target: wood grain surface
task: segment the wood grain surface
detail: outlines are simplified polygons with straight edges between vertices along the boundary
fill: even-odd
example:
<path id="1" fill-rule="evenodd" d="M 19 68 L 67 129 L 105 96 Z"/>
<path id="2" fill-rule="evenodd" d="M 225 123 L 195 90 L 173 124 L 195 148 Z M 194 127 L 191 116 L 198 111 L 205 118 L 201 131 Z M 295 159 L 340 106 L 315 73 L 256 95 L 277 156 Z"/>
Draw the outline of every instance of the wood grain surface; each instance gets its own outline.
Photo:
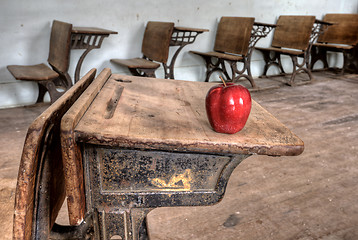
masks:
<path id="1" fill-rule="evenodd" d="M 322 43 L 335 44 L 339 44 L 354 45 L 358 44 L 358 14 L 326 14 L 323 20 L 327 22 L 333 23 L 333 25 L 329 26 L 327 30 L 317 39 L 317 42 Z"/>
<path id="2" fill-rule="evenodd" d="M 85 201 L 84 188 L 83 175 L 82 156 L 79 147 L 77 146 L 73 131 L 78 122 L 81 118 L 108 78 L 111 72 L 110 69 L 104 69 L 80 97 L 63 117 L 61 121 L 61 144 L 63 161 L 67 196 L 67 201 L 69 212 L 69 220 L 71 225 L 76 225 L 80 224 L 84 217 L 85 211 Z"/>
<path id="3" fill-rule="evenodd" d="M 274 32 L 272 43 L 272 47 L 285 48 L 298 49 L 306 51 L 308 49 L 310 37 L 315 20 L 315 16 L 303 16 L 305 15 L 297 16 L 281 15 L 277 21 L 277 26 Z"/>
<path id="4" fill-rule="evenodd" d="M 127 148 L 152 149 L 170 151 L 180 151 L 219 154 L 247 154 L 280 155 L 299 155 L 303 150 L 303 142 L 281 123 L 254 101 L 253 102 L 252 110 L 247 123 L 243 130 L 235 134 L 223 134 L 213 131 L 208 122 L 205 109 L 205 97 L 208 91 L 215 83 L 209 83 L 136 77 L 113 74 L 75 128 L 76 139 L 88 143 Z M 121 95 L 117 97 L 118 88 L 123 88 Z M 112 111 L 109 119 L 107 111 Z M 117 102 L 117 106 L 113 106 L 113 102 Z"/>

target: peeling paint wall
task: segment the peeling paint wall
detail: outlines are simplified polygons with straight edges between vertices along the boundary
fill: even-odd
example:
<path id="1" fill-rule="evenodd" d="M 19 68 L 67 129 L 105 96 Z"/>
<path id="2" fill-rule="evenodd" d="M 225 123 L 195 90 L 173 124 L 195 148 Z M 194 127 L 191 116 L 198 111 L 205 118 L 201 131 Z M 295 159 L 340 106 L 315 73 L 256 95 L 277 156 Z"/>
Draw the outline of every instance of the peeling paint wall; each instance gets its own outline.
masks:
<path id="1" fill-rule="evenodd" d="M 185 26 L 199 28 L 206 28 L 211 31 L 199 35 L 195 43 L 184 48 L 177 60 L 175 67 L 175 73 L 176 79 L 203 81 L 205 77 L 204 60 L 187 52 L 191 50 L 207 51 L 213 48 L 217 22 L 221 16 L 241 16 L 254 17 L 257 22 L 275 23 L 278 16 L 291 14 L 302 15 L 315 15 L 319 20 L 327 13 L 358 13 L 358 0 L 344 0 L 340 1 L 330 0 L 303 0 L 299 1 L 291 0 L 223 0 L 219 1 L 211 0 L 138 0 L 134 1 L 122 0 L 109 0 L 105 1 L 93 0 L 55 0 L 51 1 L 43 0 L 2 0 L 0 10 L 0 108 L 32 104 L 37 99 L 37 87 L 35 83 L 14 80 L 11 74 L 7 71 L 6 66 L 11 64 L 28 65 L 47 62 L 50 32 L 52 20 L 55 19 L 71 23 L 75 26 L 93 26 L 117 31 L 118 35 L 112 35 L 104 41 L 101 49 L 96 49 L 89 53 L 85 59 L 81 72 L 81 76 L 94 67 L 100 71 L 105 67 L 110 67 L 114 73 L 130 74 L 126 69 L 113 65 L 108 60 L 112 58 L 128 58 L 141 56 L 141 43 L 146 23 L 151 20 L 162 21 L 172 21 L 178 26 Z M 254 77 L 259 75 L 263 68 L 262 55 L 254 51 L 252 62 L 252 73 Z M 83 50 L 72 50 L 69 74 L 73 79 L 76 64 Z M 340 66 L 343 58 L 338 54 L 332 54 L 329 64 Z M 269 46 L 272 37 L 272 33 L 265 39 L 261 39 L 256 46 Z M 160 68 L 157 72 L 158 77 L 164 76 Z M 173 48 L 170 53 L 173 54 Z"/>

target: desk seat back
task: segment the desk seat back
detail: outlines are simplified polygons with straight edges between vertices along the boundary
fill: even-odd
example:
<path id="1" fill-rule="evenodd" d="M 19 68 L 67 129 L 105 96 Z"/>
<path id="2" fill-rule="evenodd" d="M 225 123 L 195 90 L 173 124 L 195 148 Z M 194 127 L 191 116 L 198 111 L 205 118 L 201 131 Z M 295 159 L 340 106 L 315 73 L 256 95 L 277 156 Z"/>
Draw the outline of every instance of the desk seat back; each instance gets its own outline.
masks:
<path id="1" fill-rule="evenodd" d="M 152 60 L 163 63 L 167 63 L 169 51 L 169 47 L 174 27 L 174 23 L 170 22 L 157 22 L 149 21 L 147 24 L 143 39 L 142 46 L 142 52 L 144 56 Z"/>
<path id="2" fill-rule="evenodd" d="M 304 51 L 308 49 L 310 37 L 312 32 L 313 25 L 315 21 L 315 16 L 297 16 L 281 15 L 277 21 L 272 43 L 273 48 L 274 47 L 295 49 Z"/>
<path id="3" fill-rule="evenodd" d="M 65 187 L 65 183 L 61 151 L 60 128 L 61 118 L 87 87 L 91 83 L 95 76 L 96 70 L 92 68 L 83 78 L 67 91 L 55 102 L 50 106 L 38 117 L 34 121 L 30 126 L 27 133 L 20 162 L 15 199 L 15 207 L 13 229 L 13 239 L 44 239 L 40 236 L 33 236 L 37 233 L 46 235 L 52 227 L 66 196 Z"/>
<path id="4" fill-rule="evenodd" d="M 111 74 L 111 70 L 105 67 L 92 83 L 64 115 L 61 121 L 61 140 L 62 158 L 64 163 L 67 200 L 69 220 L 70 225 L 78 225 L 82 223 L 85 217 L 86 211 L 86 203 L 84 174 L 81 149 L 79 145 L 77 145 L 74 129 L 91 104 L 93 100 L 97 95 L 109 78 Z"/>
<path id="5" fill-rule="evenodd" d="M 323 20 L 327 22 L 333 23 L 333 25 L 329 26 L 327 30 L 323 34 L 318 37 L 317 42 L 322 43 L 345 44 L 350 45 L 354 45 L 358 44 L 358 14 L 326 14 Z"/>
<path id="6" fill-rule="evenodd" d="M 67 23 L 55 20 L 54 19 L 52 26 L 51 34 L 50 39 L 50 45 L 48 61 L 51 66 L 56 70 L 62 73 L 67 73 L 69 66 L 70 59 L 71 39 L 72 24 Z"/>
<path id="7" fill-rule="evenodd" d="M 249 43 L 254 22 L 254 18 L 246 17 L 222 17 L 218 25 L 215 42 L 214 51 L 222 52 L 227 53 L 232 53 L 242 55 L 247 55 L 249 47 Z"/>

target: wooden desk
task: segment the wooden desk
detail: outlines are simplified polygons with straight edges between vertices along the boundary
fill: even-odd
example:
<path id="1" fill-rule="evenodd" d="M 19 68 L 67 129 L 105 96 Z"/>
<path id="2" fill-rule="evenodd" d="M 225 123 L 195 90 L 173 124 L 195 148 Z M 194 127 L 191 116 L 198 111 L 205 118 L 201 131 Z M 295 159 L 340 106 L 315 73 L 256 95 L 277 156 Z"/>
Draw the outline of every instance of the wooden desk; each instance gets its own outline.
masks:
<path id="1" fill-rule="evenodd" d="M 170 45 L 171 46 L 179 46 L 179 47 L 175 52 L 170 61 L 170 64 L 168 65 L 163 64 L 164 68 L 165 76 L 165 78 L 174 79 L 174 67 L 176 59 L 180 52 L 186 45 L 194 43 L 195 40 L 198 35 L 204 32 L 208 32 L 210 30 L 206 29 L 195 28 L 183 27 L 178 27 L 174 27 L 174 28 Z"/>
<path id="2" fill-rule="evenodd" d="M 299 155 L 304 149 L 304 143 L 281 123 L 254 101 L 248 121 L 243 130 L 238 133 L 230 135 L 217 133 L 212 130 L 206 116 L 204 100 L 207 92 L 213 83 L 183 81 L 108 74 L 108 78 L 97 79 L 86 91 L 66 114 L 63 118 L 61 126 L 68 201 L 70 223 L 74 225 L 79 224 L 91 213 L 94 219 L 94 233 L 96 238 L 108 239 L 117 234 L 123 239 L 139 239 L 140 233 L 145 234 L 145 216 L 151 210 L 157 207 L 213 205 L 222 199 L 231 173 L 241 161 L 253 154 L 280 156 L 285 155 Z"/>
<path id="3" fill-rule="evenodd" d="M 91 50 L 96 48 L 100 48 L 103 41 L 105 37 L 107 37 L 111 34 L 117 34 L 117 32 L 109 30 L 93 27 L 74 27 L 72 28 L 71 37 L 71 48 L 74 49 L 86 49 L 80 57 L 76 66 L 74 82 L 76 83 L 80 78 L 80 72 L 83 61 L 86 56 Z"/>

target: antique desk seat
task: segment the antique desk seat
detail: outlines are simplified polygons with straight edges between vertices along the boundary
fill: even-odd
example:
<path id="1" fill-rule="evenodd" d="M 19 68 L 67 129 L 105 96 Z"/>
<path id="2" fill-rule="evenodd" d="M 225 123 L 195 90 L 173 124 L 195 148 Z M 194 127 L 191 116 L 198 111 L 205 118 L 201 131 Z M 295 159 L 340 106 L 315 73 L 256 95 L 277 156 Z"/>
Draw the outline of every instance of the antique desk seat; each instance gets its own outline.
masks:
<path id="1" fill-rule="evenodd" d="M 174 27 L 174 23 L 170 22 L 162 22 L 148 21 L 144 34 L 142 44 L 142 49 L 143 56 L 142 58 L 122 59 L 111 59 L 110 62 L 127 67 L 133 75 L 137 76 L 152 77 L 156 77 L 155 73 L 156 69 L 160 67 L 160 63 L 166 65 L 168 59 L 169 49 L 170 42 Z"/>
<path id="2" fill-rule="evenodd" d="M 204 98 L 212 83 L 169 80 L 112 74 L 108 68 L 101 73 L 101 79 L 94 81 L 73 105 L 61 120 L 61 135 L 69 219 L 71 225 L 78 226 L 91 219 L 93 231 L 89 231 L 94 239 L 140 239 L 146 239 L 146 214 L 156 207 L 209 205 L 219 202 L 223 197 L 230 174 L 241 161 L 253 154 L 280 156 L 284 155 L 291 156 L 300 154 L 304 148 L 303 142 L 280 122 L 254 101 L 249 119 L 244 129 L 236 134 L 230 135 L 217 133 L 212 130 L 206 116 Z"/>
<path id="3" fill-rule="evenodd" d="M 317 42 L 313 44 L 311 55 L 311 62 L 310 64 L 311 70 L 317 61 L 322 60 L 324 68 L 328 69 L 327 52 L 339 52 L 343 53 L 343 66 L 341 72 L 342 73 L 348 70 L 352 70 L 357 73 L 358 71 L 358 14 L 326 14 L 323 20 L 327 22 L 334 23 L 323 34 L 318 37 Z"/>
<path id="4" fill-rule="evenodd" d="M 212 73 L 218 71 L 223 73 L 227 81 L 235 82 L 243 78 L 249 81 L 253 88 L 258 88 L 251 74 L 251 69 L 250 67 L 252 52 L 257 41 L 263 37 L 266 37 L 275 26 L 276 25 L 254 22 L 254 18 L 250 17 L 221 17 L 216 34 L 215 43 L 213 51 L 206 52 L 190 51 L 192 53 L 202 57 L 205 62 L 206 68 L 206 73 L 205 82 L 208 82 Z M 226 69 L 226 64 L 230 65 L 231 72 L 231 76 Z M 242 66 L 238 66 L 241 62 Z"/>
<path id="5" fill-rule="evenodd" d="M 293 67 L 291 78 L 287 83 L 293 86 L 295 77 L 298 72 L 302 71 L 308 74 L 310 80 L 313 78 L 308 65 L 308 61 L 310 48 L 310 39 L 315 20 L 315 16 L 280 16 L 277 21 L 271 46 L 267 48 L 260 47 L 256 47 L 256 49 L 262 52 L 265 63 L 264 70 L 262 76 L 266 76 L 269 66 L 275 65 L 278 67 L 281 73 L 285 73 L 281 63 L 281 55 L 287 55 L 291 58 Z M 299 62 L 298 58 L 302 59 L 302 62 Z"/>
<path id="6" fill-rule="evenodd" d="M 72 86 L 72 81 L 68 73 L 68 71 L 70 60 L 70 44 L 72 24 L 54 20 L 52 24 L 51 31 L 49 48 L 48 63 L 50 67 L 43 63 L 34 65 L 10 65 L 6 67 L 12 75 L 18 80 L 37 82 L 39 90 L 37 102 L 42 102 L 45 94 L 48 90 L 51 103 L 55 102 L 60 96 Z M 60 91 L 56 88 L 62 88 L 63 91 Z"/>
<path id="7" fill-rule="evenodd" d="M 51 103 L 55 102 L 59 97 L 72 87 L 73 83 L 68 71 L 70 62 L 70 50 L 73 49 L 86 49 L 85 50 L 79 59 L 76 66 L 74 82 L 76 83 L 80 78 L 80 70 L 84 59 L 91 50 L 100 48 L 104 39 L 111 34 L 117 34 L 117 32 L 99 28 L 91 27 L 74 27 L 69 23 L 53 20 L 51 30 L 49 49 L 48 62 L 49 66 L 43 63 L 34 65 L 11 65 L 7 66 L 8 70 L 17 80 L 30 81 L 37 82 L 39 90 L 38 97 L 36 102 L 43 102 L 46 91 L 49 93 Z"/>
<path id="8" fill-rule="evenodd" d="M 297 73 L 302 72 L 307 73 L 309 79 L 308 83 L 312 80 L 312 76 L 309 63 L 309 59 L 311 52 L 312 45 L 320 35 L 324 33 L 331 24 L 325 21 L 318 20 L 313 16 L 297 16 L 281 15 L 277 21 L 272 42 L 270 47 L 256 47 L 256 49 L 262 52 L 265 64 L 262 76 L 267 76 L 267 74 L 269 67 L 274 65 L 278 67 L 279 75 L 285 75 L 286 73 L 281 62 L 281 55 L 286 55 L 290 57 L 292 62 L 292 73 L 287 85 L 295 85 L 294 81 Z"/>
<path id="9" fill-rule="evenodd" d="M 148 21 L 143 38 L 141 51 L 143 55 L 141 58 L 123 59 L 110 59 L 112 63 L 124 66 L 128 68 L 132 75 L 136 76 L 151 77 L 156 77 L 155 71 L 162 65 L 164 72 L 164 78 L 169 79 L 174 79 L 174 67 L 177 56 L 186 45 L 194 43 L 198 35 L 209 30 L 205 29 L 193 28 L 174 26 L 174 22 L 164 22 Z M 170 47 L 178 47 L 174 53 L 173 56 L 169 57 L 169 51 Z"/>

